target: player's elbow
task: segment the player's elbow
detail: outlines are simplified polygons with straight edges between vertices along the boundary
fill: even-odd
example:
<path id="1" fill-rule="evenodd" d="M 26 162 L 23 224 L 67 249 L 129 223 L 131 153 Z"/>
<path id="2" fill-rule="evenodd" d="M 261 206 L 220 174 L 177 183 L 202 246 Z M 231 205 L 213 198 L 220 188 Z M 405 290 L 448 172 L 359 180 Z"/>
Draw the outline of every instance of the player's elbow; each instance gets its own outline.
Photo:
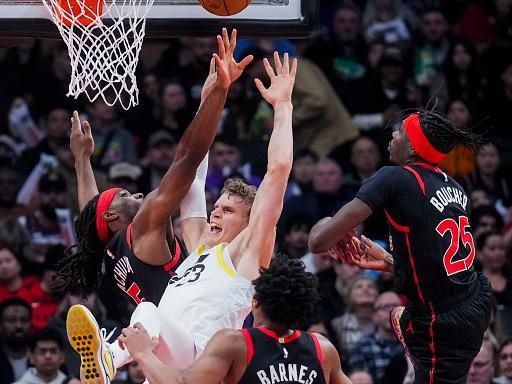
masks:
<path id="1" fill-rule="evenodd" d="M 311 231 L 309 237 L 308 242 L 308 246 L 311 253 L 318 253 L 322 252 L 322 249 L 321 244 L 319 240 L 319 236 L 316 234 L 312 232 Z"/>
<path id="2" fill-rule="evenodd" d="M 287 156 L 282 156 L 271 161 L 268 165 L 267 170 L 267 174 L 275 175 L 276 176 L 280 176 L 288 178 L 291 172 L 293 162 L 292 158 L 288 158 Z"/>

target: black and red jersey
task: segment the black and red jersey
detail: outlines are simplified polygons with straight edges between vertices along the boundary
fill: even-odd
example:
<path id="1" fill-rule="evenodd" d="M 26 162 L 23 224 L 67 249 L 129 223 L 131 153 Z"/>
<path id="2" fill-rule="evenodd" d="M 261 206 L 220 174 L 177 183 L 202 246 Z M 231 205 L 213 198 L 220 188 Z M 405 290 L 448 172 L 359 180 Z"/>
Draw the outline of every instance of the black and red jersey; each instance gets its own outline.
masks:
<path id="1" fill-rule="evenodd" d="M 148 301 L 158 305 L 171 276 L 173 276 L 176 269 L 187 256 L 186 250 L 183 244 L 175 237 L 174 244 L 170 245 L 173 256 L 171 261 L 165 265 L 159 266 L 150 265 L 142 261 L 133 253 L 131 245 L 131 236 L 132 224 L 115 234 L 105 248 L 105 263 L 106 273 L 113 278 L 118 288 L 125 293 L 137 304 L 143 301 Z"/>
<path id="2" fill-rule="evenodd" d="M 313 384 L 325 384 L 325 380 L 322 365 L 322 352 L 318 340 L 314 334 L 296 330 L 291 335 L 284 338 L 280 337 L 268 328 L 262 327 L 258 328 L 250 328 L 242 330 L 247 346 L 247 367 L 238 384 L 246 384 L 296 383 Z"/>
<path id="3" fill-rule="evenodd" d="M 469 220 L 471 208 L 469 199 L 462 187 L 448 175 L 437 168 L 424 163 L 416 163 L 406 166 L 397 166 L 383 167 L 362 186 L 356 197 L 368 204 L 374 212 L 383 209 L 390 225 L 390 245 L 394 259 L 395 280 L 397 287 L 412 303 L 425 304 L 447 298 L 468 290 L 476 277 L 473 265 L 475 254 L 475 246 Z"/>

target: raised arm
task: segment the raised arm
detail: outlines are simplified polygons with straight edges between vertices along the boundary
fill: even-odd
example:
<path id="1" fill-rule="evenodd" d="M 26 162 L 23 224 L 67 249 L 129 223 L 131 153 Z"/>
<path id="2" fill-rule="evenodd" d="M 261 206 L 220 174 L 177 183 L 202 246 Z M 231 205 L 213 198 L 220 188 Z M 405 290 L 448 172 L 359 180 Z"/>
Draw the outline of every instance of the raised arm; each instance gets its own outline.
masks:
<path id="1" fill-rule="evenodd" d="M 234 48 L 236 44 L 236 30 L 232 30 L 231 39 L 224 27 L 222 36 L 217 36 L 219 54 L 214 54 L 215 61 L 217 66 L 217 79 L 210 93 L 180 140 L 173 163 L 162 179 L 160 187 L 148 195 L 133 222 L 133 235 L 138 237 L 141 231 L 146 233 L 152 230 L 159 228 L 166 223 L 169 216 L 177 207 L 189 189 L 194 179 L 196 170 L 206 154 L 213 141 L 224 105 L 229 87 L 241 74 L 246 65 L 252 60 L 251 56 L 245 58 L 238 64 L 232 58 Z"/>
<path id="2" fill-rule="evenodd" d="M 70 138 L 70 147 L 75 160 L 75 169 L 77 178 L 78 202 L 80 211 L 82 211 L 87 202 L 99 193 L 91 164 L 90 159 L 94 151 L 94 142 L 89 123 L 87 121 L 81 122 L 77 111 L 73 111 L 72 126 Z"/>
<path id="3" fill-rule="evenodd" d="M 288 54 L 284 55 L 283 64 L 276 51 L 274 54 L 275 72 L 266 58 L 263 62 L 267 73 L 271 81 L 270 88 L 265 88 L 259 79 L 255 79 L 256 85 L 264 99 L 271 104 L 274 109 L 274 125 L 268 148 L 268 160 L 267 171 L 256 195 L 251 211 L 248 226 L 234 242 L 235 250 L 240 256 L 236 270 L 243 276 L 251 280 L 257 277 L 260 266 L 269 266 L 275 242 L 275 228 L 282 211 L 284 196 L 293 161 L 292 106 L 291 99 L 297 68 L 297 60 L 294 59 L 290 69 Z"/>
<path id="4" fill-rule="evenodd" d="M 326 252 L 344 238 L 347 233 L 365 221 L 372 213 L 372 209 L 364 202 L 357 198 L 355 198 L 346 204 L 331 218 L 325 218 L 319 221 L 311 230 L 309 237 L 309 248 L 311 252 L 316 253 Z"/>
<path id="5" fill-rule="evenodd" d="M 228 375 L 233 374 L 233 367 L 237 359 L 245 359 L 246 351 L 245 343 L 240 332 L 231 330 L 223 330 L 216 333 L 208 343 L 201 357 L 185 370 L 176 369 L 165 365 L 151 352 L 156 345 L 156 340 L 151 340 L 145 329 L 140 324 L 136 324 L 136 328 L 131 327 L 123 330 L 120 340 L 127 348 L 131 355 L 140 365 L 148 381 L 153 384 L 171 384 L 175 383 L 184 384 L 220 384 Z"/>

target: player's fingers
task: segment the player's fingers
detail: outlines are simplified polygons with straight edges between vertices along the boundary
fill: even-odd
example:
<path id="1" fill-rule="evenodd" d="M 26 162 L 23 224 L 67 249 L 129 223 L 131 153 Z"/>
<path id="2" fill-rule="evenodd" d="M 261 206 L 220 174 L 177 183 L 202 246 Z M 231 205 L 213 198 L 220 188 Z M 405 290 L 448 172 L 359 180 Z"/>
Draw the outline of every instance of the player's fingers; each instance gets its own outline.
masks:
<path id="1" fill-rule="evenodd" d="M 283 66 L 280 59 L 279 55 L 277 51 L 274 51 L 273 57 L 274 55 L 274 60 L 276 71 L 277 74 L 281 74 L 283 69 Z"/>
<path id="2" fill-rule="evenodd" d="M 72 124 L 72 131 L 75 130 L 80 127 L 80 121 L 79 116 L 77 110 L 73 111 L 73 112 L 71 120 Z"/>
<path id="3" fill-rule="evenodd" d="M 228 33 L 227 28 L 222 28 L 222 37 L 224 46 L 227 52 L 229 50 L 230 40 L 229 42 L 229 37 Z"/>
<path id="4" fill-rule="evenodd" d="M 257 88 L 262 95 L 263 95 L 264 92 L 266 92 L 266 89 L 260 79 L 256 78 L 255 77 L 254 81 Z"/>
<path id="5" fill-rule="evenodd" d="M 82 124 L 82 127 L 84 132 L 87 137 L 92 137 L 92 132 L 91 127 L 88 121 L 84 121 Z"/>
<path id="6" fill-rule="evenodd" d="M 271 79 L 275 77 L 276 76 L 274 71 L 270 64 L 270 63 L 267 58 L 264 58 L 263 61 L 264 66 L 267 74 Z"/>
<path id="7" fill-rule="evenodd" d="M 232 31 L 230 40 L 229 45 L 229 53 L 232 54 L 233 54 L 234 51 L 236 46 L 237 33 L 237 29 L 233 29 Z"/>
<path id="8" fill-rule="evenodd" d="M 374 242 L 365 236 L 363 235 L 361 235 L 361 248 L 365 250 L 371 248 L 374 244 Z"/>
<path id="9" fill-rule="evenodd" d="M 292 60 L 292 64 L 290 74 L 293 78 L 295 78 L 297 70 L 298 62 L 297 58 L 295 58 Z"/>
<path id="10" fill-rule="evenodd" d="M 219 35 L 217 35 L 217 41 L 218 45 L 219 55 L 221 58 L 224 58 L 226 54 L 224 43 L 221 36 Z"/>
<path id="11" fill-rule="evenodd" d="M 210 61 L 210 65 L 209 72 L 210 75 L 214 73 L 215 73 L 216 69 L 215 60 L 213 56 Z"/>
<path id="12" fill-rule="evenodd" d="M 249 55 L 242 59 L 242 60 L 239 64 L 239 66 L 242 70 L 253 61 L 254 57 L 253 55 Z"/>
<path id="13" fill-rule="evenodd" d="M 289 74 L 290 69 L 289 62 L 289 57 L 288 53 L 286 53 L 284 54 L 283 63 L 283 73 L 285 74 Z"/>
<path id="14" fill-rule="evenodd" d="M 213 57 L 216 63 L 217 68 L 219 68 L 222 64 L 222 60 L 220 56 L 215 53 L 214 52 Z"/>
<path id="15" fill-rule="evenodd" d="M 117 340 L 118 340 L 118 344 L 121 349 L 124 350 L 125 350 L 125 347 L 124 342 L 125 338 L 123 336 L 119 336 Z"/>

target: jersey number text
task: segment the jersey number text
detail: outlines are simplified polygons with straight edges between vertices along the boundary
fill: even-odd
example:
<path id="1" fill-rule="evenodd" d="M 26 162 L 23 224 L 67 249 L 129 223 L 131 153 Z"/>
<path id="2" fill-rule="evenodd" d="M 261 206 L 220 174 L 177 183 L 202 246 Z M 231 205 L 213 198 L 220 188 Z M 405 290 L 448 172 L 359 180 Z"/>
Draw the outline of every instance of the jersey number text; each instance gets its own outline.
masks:
<path id="1" fill-rule="evenodd" d="M 475 249 L 473 237 L 469 230 L 470 226 L 467 216 L 459 216 L 458 222 L 451 218 L 447 218 L 440 222 L 436 228 L 436 230 L 443 238 L 448 231 L 451 237 L 451 242 L 443 257 L 443 262 L 448 276 L 467 270 L 472 266 L 475 256 Z M 464 247 L 469 249 L 469 255 L 463 259 L 453 260 L 454 256 L 458 253 L 460 240 L 464 246 Z"/>

